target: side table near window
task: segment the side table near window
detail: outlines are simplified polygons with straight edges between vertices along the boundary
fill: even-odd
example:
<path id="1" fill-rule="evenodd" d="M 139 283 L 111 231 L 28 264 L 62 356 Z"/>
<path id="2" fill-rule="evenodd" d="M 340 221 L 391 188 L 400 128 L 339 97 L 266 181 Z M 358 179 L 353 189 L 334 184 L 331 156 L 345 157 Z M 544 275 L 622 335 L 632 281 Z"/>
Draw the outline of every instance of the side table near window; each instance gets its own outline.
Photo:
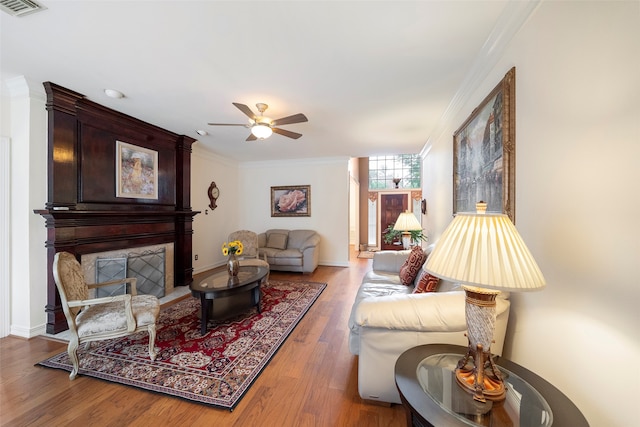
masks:
<path id="1" fill-rule="evenodd" d="M 588 422 L 576 406 L 561 392 L 547 381 L 528 370 L 504 358 L 496 356 L 494 359 L 503 375 L 507 392 L 506 400 L 499 402 L 478 402 L 457 384 L 454 372 L 455 367 L 466 351 L 465 347 L 451 345 L 437 344 L 417 346 L 406 351 L 398 358 L 395 368 L 395 380 L 403 405 L 406 409 L 408 426 L 440 427 L 450 426 L 533 427 L 568 426 L 577 427 L 588 426 Z"/>

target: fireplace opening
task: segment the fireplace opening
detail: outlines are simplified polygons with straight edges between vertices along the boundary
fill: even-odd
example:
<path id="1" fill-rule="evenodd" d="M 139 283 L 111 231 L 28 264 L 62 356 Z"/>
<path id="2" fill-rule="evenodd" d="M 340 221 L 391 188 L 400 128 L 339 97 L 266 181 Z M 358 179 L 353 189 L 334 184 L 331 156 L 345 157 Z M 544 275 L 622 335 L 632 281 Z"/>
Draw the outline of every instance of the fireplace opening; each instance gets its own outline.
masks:
<path id="1" fill-rule="evenodd" d="M 136 278 L 136 288 L 138 294 L 148 294 L 161 298 L 171 293 L 174 287 L 173 276 L 173 244 L 165 244 L 114 251 L 83 255 L 81 261 L 87 283 L 103 283 L 108 281 L 130 277 Z M 104 297 L 126 293 L 123 284 L 97 288 L 93 297 Z"/>
<path id="2" fill-rule="evenodd" d="M 146 294 L 155 296 L 161 298 L 165 296 L 165 251 L 163 247 L 162 249 L 155 251 L 146 251 L 126 257 L 111 258 L 109 257 L 104 258 L 100 257 L 96 259 L 96 283 L 101 283 L 113 280 L 133 277 L 137 279 L 136 283 L 136 287 L 138 294 Z M 125 284 L 107 286 L 96 289 L 96 297 L 102 297 L 126 293 Z"/>

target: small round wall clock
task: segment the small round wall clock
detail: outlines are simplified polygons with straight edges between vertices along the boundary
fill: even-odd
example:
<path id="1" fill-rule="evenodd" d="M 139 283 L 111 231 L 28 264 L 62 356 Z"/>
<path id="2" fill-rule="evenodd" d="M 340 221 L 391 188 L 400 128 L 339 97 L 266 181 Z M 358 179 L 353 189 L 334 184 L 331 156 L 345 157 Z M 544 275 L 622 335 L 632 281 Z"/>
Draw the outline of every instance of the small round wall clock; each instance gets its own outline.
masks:
<path id="1" fill-rule="evenodd" d="M 214 211 L 217 206 L 216 202 L 219 196 L 220 192 L 215 182 L 212 182 L 209 187 L 208 192 L 208 196 L 210 200 L 210 203 L 209 208 L 213 209 Z"/>

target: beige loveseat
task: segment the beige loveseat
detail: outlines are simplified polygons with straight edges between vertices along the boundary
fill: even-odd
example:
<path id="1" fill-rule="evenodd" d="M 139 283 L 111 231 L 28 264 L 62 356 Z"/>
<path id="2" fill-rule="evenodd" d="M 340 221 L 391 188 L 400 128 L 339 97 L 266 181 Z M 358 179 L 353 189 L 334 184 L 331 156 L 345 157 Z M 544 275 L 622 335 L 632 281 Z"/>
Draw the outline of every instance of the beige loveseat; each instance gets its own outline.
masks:
<path id="1" fill-rule="evenodd" d="M 300 272 L 305 273 L 311 273 L 318 267 L 320 237 L 318 233 L 312 230 L 301 230 L 271 229 L 258 235 L 259 257 L 266 260 L 272 270 Z"/>
<path id="2" fill-rule="evenodd" d="M 354 302 L 348 324 L 350 330 L 349 345 L 351 353 L 358 356 L 358 388 L 360 396 L 366 400 L 393 403 L 401 403 L 395 384 L 394 371 L 396 360 L 405 351 L 418 345 L 437 343 L 467 346 L 465 310 L 465 293 L 459 285 L 440 280 L 436 292 L 414 293 L 414 289 L 423 274 L 422 267 L 412 284 L 408 286 L 401 283 L 399 273 L 410 251 L 382 251 L 374 254 L 372 268 L 363 278 Z M 491 348 L 492 354 L 502 354 L 508 319 L 510 303 L 507 294 L 500 294 L 497 299 L 494 343 Z M 432 245 L 424 251 L 430 253 Z"/>

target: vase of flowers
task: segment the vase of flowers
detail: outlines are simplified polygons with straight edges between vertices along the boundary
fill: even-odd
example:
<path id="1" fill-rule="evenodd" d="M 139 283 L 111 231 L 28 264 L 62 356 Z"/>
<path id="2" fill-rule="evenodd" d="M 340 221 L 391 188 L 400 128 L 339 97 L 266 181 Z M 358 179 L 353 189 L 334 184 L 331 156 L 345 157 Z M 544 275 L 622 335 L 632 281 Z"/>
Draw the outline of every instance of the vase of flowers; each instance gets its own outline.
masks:
<path id="1" fill-rule="evenodd" d="M 234 277 L 238 275 L 239 269 L 239 262 L 236 257 L 242 254 L 243 250 L 243 246 L 240 241 L 236 240 L 237 241 L 225 242 L 222 246 L 222 252 L 224 256 L 228 256 L 227 269 L 229 276 Z"/>

